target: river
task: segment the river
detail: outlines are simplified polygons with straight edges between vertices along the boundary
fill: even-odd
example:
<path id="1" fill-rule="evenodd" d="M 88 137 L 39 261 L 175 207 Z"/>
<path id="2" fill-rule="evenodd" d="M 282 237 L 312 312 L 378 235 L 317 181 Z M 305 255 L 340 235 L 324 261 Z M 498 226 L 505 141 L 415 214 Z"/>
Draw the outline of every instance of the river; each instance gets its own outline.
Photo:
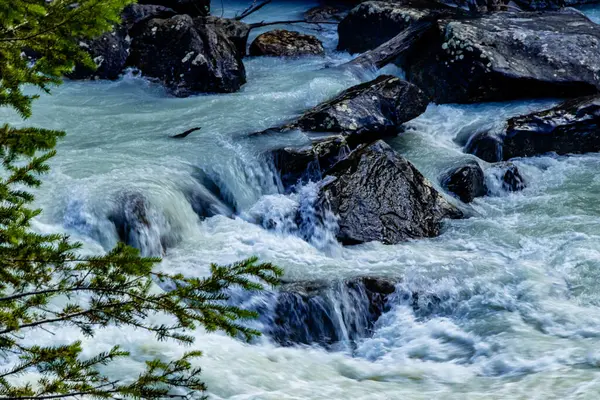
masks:
<path id="1" fill-rule="evenodd" d="M 250 345 L 217 333 L 194 332 L 197 347 L 205 353 L 199 362 L 212 399 L 526 399 L 597 399 L 600 393 L 600 180 L 600 155 L 546 156 L 517 160 L 528 187 L 517 194 L 502 191 L 492 170 L 486 177 L 495 194 L 474 200 L 471 219 L 447 221 L 440 237 L 387 246 L 376 242 L 342 248 L 324 226 L 307 241 L 289 229 L 266 230 L 254 221 L 265 214 L 285 225 L 288 212 L 311 196 L 311 186 L 295 196 L 283 195 L 262 154 L 284 143 L 299 144 L 307 140 L 298 134 L 250 138 L 247 134 L 280 124 L 348 87 L 376 76 L 372 71 L 358 76 L 326 68 L 351 59 L 348 54 L 335 52 L 336 34 L 330 29 L 318 31 L 304 28 L 324 40 L 327 56 L 296 59 L 247 58 L 248 83 L 236 94 L 197 96 L 183 99 L 169 98 L 160 86 L 130 73 L 115 82 L 69 82 L 36 102 L 29 124 L 68 131 L 42 187 L 36 193 L 36 205 L 45 209 L 33 226 L 39 232 L 64 232 L 85 244 L 84 252 L 92 254 L 109 250 L 119 239 L 109 217 L 128 195 L 140 194 L 147 199 L 153 227 L 137 243 L 145 254 L 156 254 L 161 243 L 169 245 L 159 269 L 199 276 L 207 273 L 210 262 L 228 263 L 254 255 L 283 267 L 288 280 L 329 280 L 366 275 L 402 277 L 388 311 L 377 321 L 373 337 L 363 338 L 350 350 L 331 351 L 315 346 L 280 347 L 266 335 Z M 504 122 L 506 118 L 554 104 L 548 100 L 474 105 L 430 105 L 425 114 L 408 123 L 404 134 L 388 142 L 435 183 L 443 170 L 468 158 L 456 140 L 480 129 Z M 120 378 L 136 376 L 148 358 L 180 356 L 187 348 L 171 342 L 156 342 L 152 334 L 118 328 L 101 329 L 94 338 L 82 338 L 89 356 L 119 344 L 132 353 L 131 359 L 107 366 L 106 374 Z M 189 196 L 204 191 L 197 178 L 201 171 L 218 181 L 237 213 L 233 219 L 220 215 L 201 220 L 190 206 Z M 247 22 L 298 18 L 308 3 L 276 2 L 253 15 Z M 436 295 L 440 303 L 428 311 L 416 311 L 401 294 L 414 291 Z M 38 332 L 30 339 L 40 344 L 67 341 L 80 337 L 76 329 L 64 328 L 53 334 Z M 197 125 L 203 128 L 180 141 L 167 138 Z M 228 17 L 245 6 L 226 1 L 222 12 Z M 3 110 L 2 117 L 12 123 L 23 124 L 15 115 Z M 585 8 L 591 17 L 599 17 L 600 8 Z M 220 4 L 213 4 L 213 14 L 220 15 Z M 402 74 L 390 67 L 382 72 Z"/>

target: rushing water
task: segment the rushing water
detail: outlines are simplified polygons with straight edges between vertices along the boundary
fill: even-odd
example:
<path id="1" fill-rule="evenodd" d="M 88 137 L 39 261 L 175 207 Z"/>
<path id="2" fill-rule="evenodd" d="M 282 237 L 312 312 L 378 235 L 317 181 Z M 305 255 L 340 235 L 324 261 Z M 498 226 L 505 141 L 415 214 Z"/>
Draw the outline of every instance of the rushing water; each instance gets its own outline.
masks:
<path id="1" fill-rule="evenodd" d="M 491 168 L 485 173 L 496 195 L 477 199 L 470 208 L 472 218 L 447 222 L 441 237 L 388 246 L 376 243 L 344 248 L 335 243 L 329 226 L 313 227 L 309 236 L 288 215 L 298 207 L 309 210 L 315 188 L 309 185 L 291 197 L 281 194 L 273 173 L 260 155 L 283 143 L 304 143 L 300 135 L 248 139 L 247 134 L 281 123 L 334 94 L 373 75 L 358 76 L 325 68 L 350 58 L 335 51 L 335 31 L 314 32 L 324 40 L 329 55 L 291 60 L 271 58 L 247 59 L 248 83 L 239 93 L 175 99 L 167 97 L 161 87 L 129 74 L 117 82 L 70 82 L 36 103 L 30 124 L 69 131 L 36 198 L 44 213 L 34 225 L 41 232 L 66 232 L 85 243 L 85 252 L 105 252 L 119 239 L 110 218 L 128 198 L 145 197 L 153 229 L 137 242 L 146 254 L 161 253 L 161 243 L 168 246 L 160 269 L 200 276 L 207 273 L 209 262 L 227 263 L 253 255 L 284 267 L 287 280 L 329 280 L 367 275 L 402 277 L 388 311 L 376 322 L 374 335 L 361 339 L 350 349 L 342 347 L 333 352 L 317 346 L 280 347 L 267 335 L 252 344 L 198 330 L 196 345 L 205 352 L 199 363 L 211 397 L 218 399 L 426 399 L 557 398 L 597 399 L 600 392 L 600 211 L 600 155 L 534 157 L 516 161 L 529 186 L 521 193 L 503 193 Z M 405 133 L 389 142 L 435 183 L 443 170 L 467 158 L 459 144 L 471 133 L 501 124 L 507 117 L 548 106 L 552 100 L 465 106 L 431 105 L 425 114 L 408 124 Z M 149 333 L 111 328 L 83 340 L 89 356 L 119 343 L 134 356 L 108 368 L 106 373 L 120 377 L 135 376 L 147 358 L 180 356 L 187 349 L 171 342 L 156 342 Z M 188 200 L 206 192 L 197 176 L 207 174 L 220 185 L 225 198 L 214 206 L 221 211 L 236 208 L 236 218 L 219 215 L 200 220 Z M 251 17 L 253 21 L 297 18 L 307 7 L 306 2 L 271 5 Z M 27 338 L 40 344 L 78 339 L 77 331 L 65 328 L 52 335 L 40 331 Z M 416 291 L 433 295 L 439 300 L 431 307 L 416 310 L 403 294 Z M 197 125 L 203 128 L 180 141 L 167 138 Z M 225 4 L 224 15 L 230 16 L 245 5 Z M 5 111 L 4 118 L 19 124 L 18 118 Z M 254 301 L 269 303 L 272 296 Z M 219 4 L 212 11 L 219 16 Z"/>

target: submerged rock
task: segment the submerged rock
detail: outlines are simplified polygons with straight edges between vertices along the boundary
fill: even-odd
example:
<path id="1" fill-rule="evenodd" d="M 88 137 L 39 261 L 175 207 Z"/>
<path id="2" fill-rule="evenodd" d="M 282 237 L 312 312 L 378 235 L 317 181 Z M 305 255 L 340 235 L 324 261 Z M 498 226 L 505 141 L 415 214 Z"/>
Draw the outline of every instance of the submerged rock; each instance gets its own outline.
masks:
<path id="1" fill-rule="evenodd" d="M 133 40 L 128 64 L 140 69 L 145 76 L 159 79 L 169 88 L 174 95 L 182 97 L 199 92 L 235 92 L 246 82 L 244 65 L 233 43 L 218 29 L 211 25 L 196 25 L 188 15 L 178 15 L 169 19 L 153 19 L 145 23 Z"/>
<path id="2" fill-rule="evenodd" d="M 507 124 L 507 128 L 502 140 L 502 158 L 506 160 L 517 157 L 527 157 L 552 152 L 559 154 L 600 152 L 600 96 L 576 99 L 568 101 L 550 109 L 510 119 Z"/>
<path id="3" fill-rule="evenodd" d="M 387 244 L 392 244 L 414 238 L 438 236 L 442 218 L 462 218 L 462 212 L 448 202 L 415 167 L 381 140 L 352 152 L 348 158 L 336 164 L 327 174 L 334 178 L 322 188 L 319 201 L 322 206 L 329 207 L 339 218 L 338 240 L 344 244 L 356 244 L 371 241 L 380 241 Z"/>
<path id="4" fill-rule="evenodd" d="M 515 164 L 508 162 L 504 163 L 501 163 L 495 167 L 500 169 L 502 171 L 502 185 L 504 190 L 511 192 L 519 191 L 524 189 L 526 185 L 525 181 L 518 168 Z"/>
<path id="5" fill-rule="evenodd" d="M 596 93 L 600 84 L 600 28 L 579 12 L 567 9 L 559 12 L 533 13 L 493 13 L 477 18 L 457 20 L 439 20 L 429 35 L 413 48 L 405 63 L 407 79 L 420 87 L 437 103 L 465 103 L 508 100 L 522 98 L 559 97 L 570 97 Z"/>
<path id="6" fill-rule="evenodd" d="M 445 173 L 441 180 L 441 185 L 456 196 L 462 201 L 466 203 L 470 203 L 477 197 L 483 196 L 488 192 L 485 183 L 485 178 L 483 170 L 477 162 L 469 162 L 467 164 L 450 170 Z"/>
<path id="7" fill-rule="evenodd" d="M 108 32 L 96 39 L 89 41 L 81 41 L 80 46 L 87 50 L 98 69 L 94 70 L 78 64 L 75 69 L 68 77 L 72 79 L 106 79 L 113 80 L 118 78 L 124 69 L 129 53 L 130 42 L 127 34 L 127 30 L 123 27 L 115 27 L 112 32 Z"/>
<path id="8" fill-rule="evenodd" d="M 260 35 L 250 44 L 249 53 L 252 56 L 275 56 L 296 57 L 306 55 L 319 55 L 324 54 L 324 49 L 322 44 L 315 36 L 303 34 L 297 32 L 284 30 L 273 30 Z"/>
<path id="9" fill-rule="evenodd" d="M 193 17 L 198 16 L 205 16 L 209 14 L 210 10 L 210 0 L 138 0 L 138 4 L 149 5 L 159 5 L 173 9 L 175 11 L 179 14 L 185 14 L 189 15 Z"/>
<path id="10" fill-rule="evenodd" d="M 469 139 L 464 149 L 465 152 L 476 156 L 483 160 L 491 163 L 501 161 L 502 159 L 502 140 L 498 135 L 491 132 L 479 132 Z"/>
<path id="11" fill-rule="evenodd" d="M 338 50 L 354 53 L 364 52 L 373 49 L 389 40 L 407 28 L 410 24 L 423 18 L 429 15 L 429 11 L 416 9 L 403 6 L 401 3 L 378 1 L 366 1 L 355 8 L 338 24 L 338 31 L 339 39 Z"/>
<path id="12" fill-rule="evenodd" d="M 326 346 L 341 344 L 349 345 L 352 341 L 370 336 L 376 321 L 387 309 L 387 299 L 395 290 L 395 284 L 400 280 L 372 277 L 361 277 L 332 283 L 322 282 L 296 282 L 283 285 L 277 297 L 273 320 L 269 334 L 275 341 L 282 345 L 309 344 L 318 344 Z"/>

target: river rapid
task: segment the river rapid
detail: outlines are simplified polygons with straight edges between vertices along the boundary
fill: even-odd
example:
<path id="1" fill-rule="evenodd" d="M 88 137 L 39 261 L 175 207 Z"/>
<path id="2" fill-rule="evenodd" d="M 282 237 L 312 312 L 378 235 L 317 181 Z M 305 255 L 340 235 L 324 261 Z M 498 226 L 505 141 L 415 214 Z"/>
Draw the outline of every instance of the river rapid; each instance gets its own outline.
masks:
<path id="1" fill-rule="evenodd" d="M 493 170 L 485 171 L 494 195 L 474 200 L 471 219 L 447 221 L 440 237 L 387 246 L 376 242 L 345 248 L 336 243 L 331 226 L 316 226 L 306 241 L 289 218 L 292 208 L 310 207 L 315 188 L 309 184 L 295 195 L 284 195 L 263 153 L 283 144 L 302 144 L 308 139 L 297 134 L 251 138 L 247 134 L 280 124 L 346 88 L 374 77 L 375 72 L 352 73 L 326 68 L 351 59 L 348 54 L 335 52 L 337 36 L 333 28 L 295 27 L 323 39 L 328 55 L 290 60 L 266 58 L 245 58 L 249 82 L 236 94 L 169 98 L 160 86 L 130 73 L 115 82 L 69 82 L 36 102 L 29 124 L 68 131 L 42 187 L 36 193 L 36 205 L 44 209 L 33 228 L 41 232 L 64 232 L 84 243 L 84 251 L 90 255 L 108 250 L 120 239 L 109 217 L 128 195 L 141 195 L 147 200 L 152 227 L 134 243 L 147 255 L 156 255 L 161 243 L 168 245 L 160 269 L 197 276 L 206 275 L 211 261 L 224 264 L 254 255 L 285 268 L 285 280 L 335 280 L 365 275 L 402 277 L 390 302 L 391 309 L 376 322 L 374 334 L 333 352 L 318 346 L 280 347 L 267 334 L 250 345 L 217 333 L 193 332 L 204 356 L 198 360 L 211 399 L 227 399 L 597 399 L 600 395 L 600 234 L 600 155 L 546 156 L 515 160 L 528 185 L 518 193 L 504 193 Z M 460 142 L 475 131 L 502 124 L 506 118 L 555 104 L 546 100 L 460 106 L 431 104 L 425 114 L 406 124 L 406 132 L 388 142 L 436 184 L 442 171 L 471 157 L 462 153 Z M 134 377 L 148 358 L 180 356 L 187 348 L 171 342 L 157 342 L 153 335 L 131 329 L 111 328 L 99 331 L 94 338 L 82 338 L 88 356 L 119 344 L 132 353 L 132 358 L 107 367 L 106 373 L 119 378 Z M 235 208 L 235 218 L 219 215 L 200 220 L 188 198 L 205 190 L 196 177 L 204 172 L 221 185 L 228 200 L 214 207 Z M 276 2 L 250 17 L 247 22 L 300 18 L 309 3 Z M 42 344 L 79 339 L 78 331 L 65 327 L 52 334 L 38 331 L 29 340 Z M 416 291 L 434 295 L 439 300 L 431 308 L 416 310 L 403 294 Z M 273 295 L 240 300 L 268 310 Z M 246 5 L 225 1 L 222 14 L 229 17 Z M 180 141 L 167 138 L 197 125 L 203 128 Z M 255 222 L 266 218 L 279 223 L 270 231 Z M 25 124 L 3 109 L 2 118 L 13 124 Z M 600 18 L 599 8 L 585 8 L 586 14 Z M 220 16 L 222 6 L 213 2 L 212 13 Z M 402 75 L 402 71 L 388 66 L 383 72 Z M 261 319 L 256 325 L 265 331 L 268 320 Z"/>

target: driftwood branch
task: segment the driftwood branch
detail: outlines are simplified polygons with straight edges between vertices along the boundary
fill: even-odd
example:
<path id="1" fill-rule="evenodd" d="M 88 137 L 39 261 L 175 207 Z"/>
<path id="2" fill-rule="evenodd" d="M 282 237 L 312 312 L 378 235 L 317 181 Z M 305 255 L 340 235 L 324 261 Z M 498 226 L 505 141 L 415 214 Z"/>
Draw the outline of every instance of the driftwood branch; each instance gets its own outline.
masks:
<path id="1" fill-rule="evenodd" d="M 272 2 L 272 0 L 265 0 L 260 3 L 257 3 L 257 0 L 254 0 L 248 8 L 247 8 L 240 14 L 234 17 L 235 20 L 239 21 L 257 11 L 264 7 Z"/>
<path id="2" fill-rule="evenodd" d="M 201 127 L 196 127 L 185 131 L 185 132 L 171 136 L 170 137 L 170 138 L 179 139 L 187 137 L 190 133 L 197 131 L 201 129 Z"/>
<path id="3" fill-rule="evenodd" d="M 333 24 L 337 25 L 339 22 L 327 21 L 322 21 L 318 22 L 314 21 L 309 21 L 305 19 L 300 20 L 291 20 L 271 21 L 267 22 L 263 21 L 261 22 L 248 24 L 249 29 L 253 29 L 262 27 L 275 25 L 294 24 L 301 23 L 317 25 L 326 24 Z"/>
<path id="4" fill-rule="evenodd" d="M 372 50 L 366 52 L 353 60 L 341 65 L 344 66 L 359 66 L 365 68 L 374 68 L 379 69 L 392 62 L 405 53 L 434 26 L 434 21 L 420 21 L 410 25 L 410 27 L 391 39 Z"/>

